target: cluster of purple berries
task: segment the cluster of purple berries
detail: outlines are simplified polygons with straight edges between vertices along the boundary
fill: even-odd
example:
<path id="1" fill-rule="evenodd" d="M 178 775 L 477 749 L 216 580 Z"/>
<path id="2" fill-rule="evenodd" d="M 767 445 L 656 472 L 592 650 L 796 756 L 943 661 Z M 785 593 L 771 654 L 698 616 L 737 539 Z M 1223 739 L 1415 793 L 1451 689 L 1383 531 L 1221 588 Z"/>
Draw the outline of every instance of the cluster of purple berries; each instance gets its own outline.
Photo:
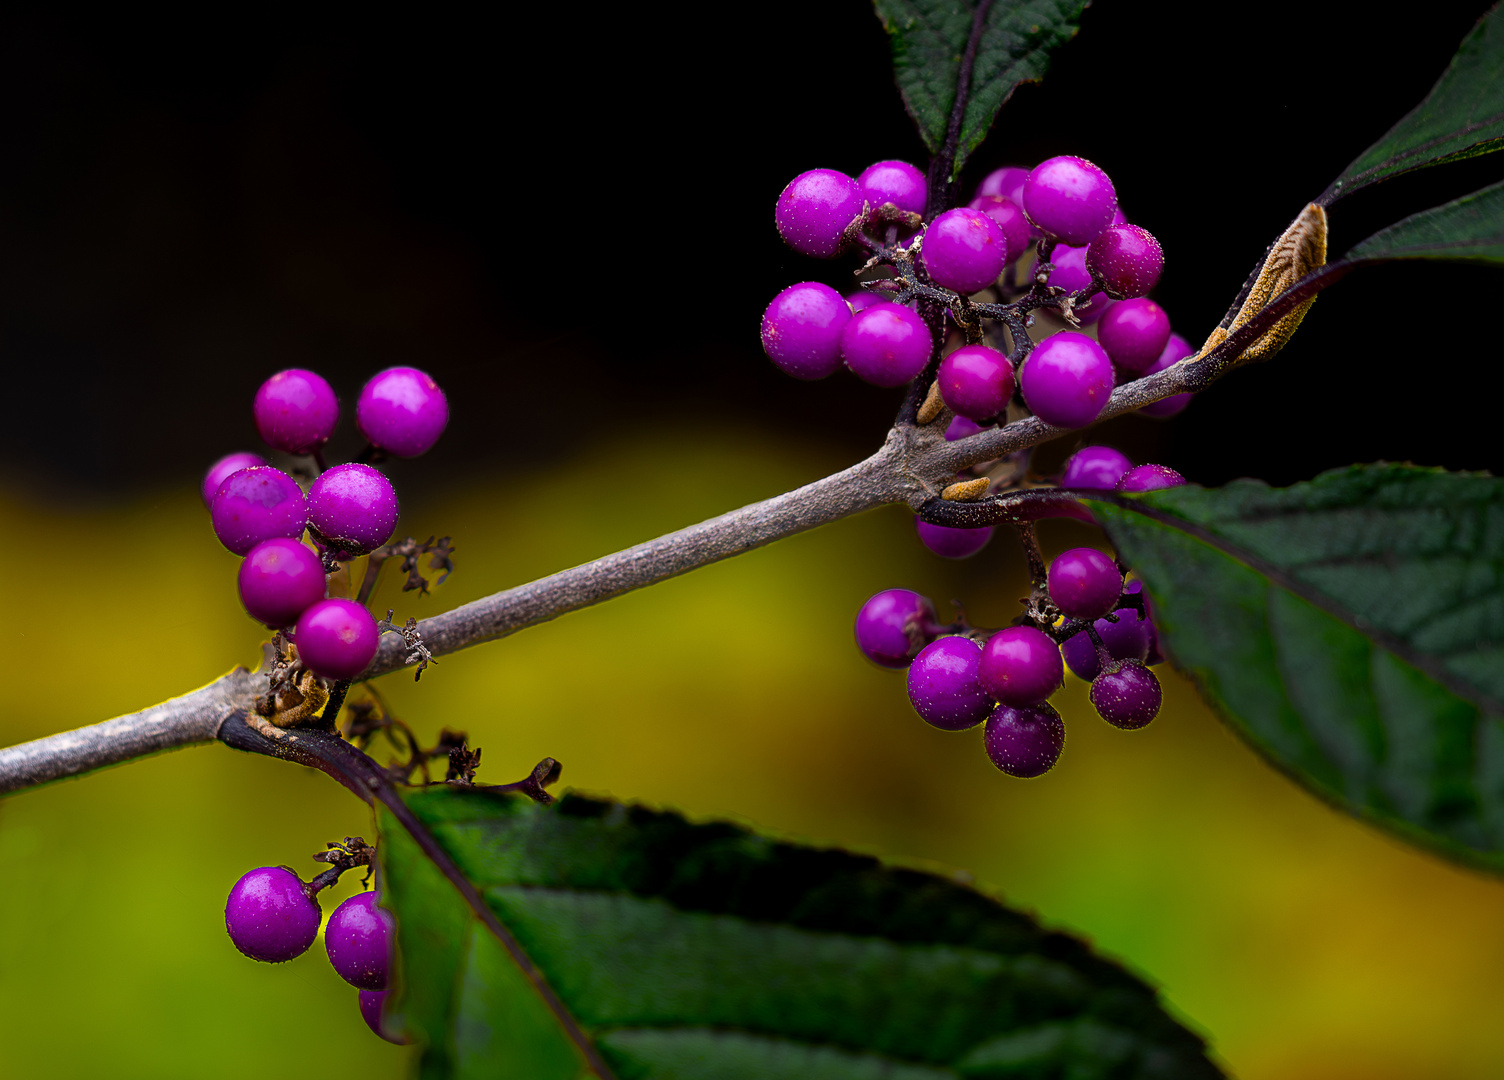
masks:
<path id="1" fill-rule="evenodd" d="M 814 169 L 793 179 L 778 198 L 774 222 L 785 242 L 804 255 L 830 259 L 861 239 L 881 262 L 909 254 L 922 282 L 967 297 L 991 288 L 1006 296 L 1019 260 L 1033 247 L 1038 255 L 1027 276 L 1037 296 L 1079 326 L 1096 325 L 1096 336 L 1064 329 L 1037 343 L 1014 341 L 1011 355 L 975 339 L 947 354 L 937 376 L 944 403 L 957 415 L 980 424 L 994 423 L 1017 392 L 1031 412 L 1054 426 L 1078 428 L 1096 421 L 1116 384 L 1159 371 L 1197 351 L 1172 331 L 1164 309 L 1146 297 L 1164 268 L 1161 245 L 1148 231 L 1123 219 L 1112 182 L 1098 166 L 1076 156 L 1050 158 L 1031 170 L 1008 166 L 986 176 L 969 206 L 943 212 L 920 228 L 927 196 L 925 175 L 905 161 L 876 162 L 854 179 L 833 169 Z M 825 284 L 804 281 L 781 291 L 764 312 L 760 333 L 766 353 L 780 369 L 799 379 L 823 379 L 843 365 L 865 381 L 884 387 L 899 386 L 924 372 L 939 343 L 911 304 L 886 301 L 877 290 L 844 297 Z M 1179 395 L 1144 407 L 1143 414 L 1164 418 L 1183 410 L 1190 395 Z M 886 246 L 869 235 L 888 226 Z M 892 279 L 867 283 L 874 290 L 893 287 Z M 907 247 L 895 247 L 900 232 L 908 233 Z"/>
<path id="2" fill-rule="evenodd" d="M 339 421 L 339 401 L 327 381 L 312 371 L 291 368 L 269 377 L 254 396 L 253 417 L 264 442 L 285 454 L 313 456 L 321 470 L 305 491 L 295 478 L 252 453 L 233 453 L 214 463 L 203 478 L 202 491 L 216 536 L 231 552 L 244 557 L 238 575 L 239 596 L 248 614 L 271 629 L 286 630 L 305 666 L 318 675 L 339 680 L 352 679 L 367 667 L 377 651 L 380 630 L 366 606 L 346 598 L 326 598 L 328 566 L 369 553 L 391 539 L 400 507 L 387 476 L 369 464 L 354 462 L 323 468 L 322 449 Z M 365 456 L 417 457 L 431 448 L 449 421 L 444 392 L 431 377 L 416 368 L 398 367 L 380 372 L 366 383 L 356 404 L 356 426 L 371 445 Z"/>
<path id="3" fill-rule="evenodd" d="M 314 888 L 301 880 L 289 867 L 259 867 L 240 878 L 230 892 L 225 911 L 226 928 L 237 949 L 254 960 L 273 963 L 287 962 L 307 951 L 317 937 L 322 915 Z M 336 907 L 325 929 L 325 949 L 336 974 L 359 990 L 359 1010 L 372 1031 L 390 1042 L 403 1041 L 382 1028 L 381 1014 L 388 992 L 394 947 L 394 921 L 390 913 L 377 906 L 377 894 L 368 891 L 349 898 Z"/>

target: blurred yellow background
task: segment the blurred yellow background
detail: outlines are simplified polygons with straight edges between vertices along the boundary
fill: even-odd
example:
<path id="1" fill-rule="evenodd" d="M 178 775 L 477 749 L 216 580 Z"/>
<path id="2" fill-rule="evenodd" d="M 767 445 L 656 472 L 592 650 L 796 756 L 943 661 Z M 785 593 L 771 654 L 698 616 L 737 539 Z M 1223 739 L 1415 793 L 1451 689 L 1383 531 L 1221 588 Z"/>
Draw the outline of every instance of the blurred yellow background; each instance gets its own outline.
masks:
<path id="1" fill-rule="evenodd" d="M 417 685 L 399 673 L 381 683 L 396 711 L 430 741 L 441 725 L 465 728 L 484 751 L 482 779 L 512 781 L 547 754 L 564 763 L 563 784 L 897 858 L 968 869 L 985 887 L 1092 942 L 1161 986 L 1170 1005 L 1243 1080 L 1462 1078 L 1504 1073 L 1504 885 L 1399 845 L 1308 797 L 1237 742 L 1166 668 L 1167 710 L 1144 732 L 1119 733 L 1096 719 L 1074 679 L 1059 700 L 1069 736 L 1060 766 L 1038 781 L 1009 780 L 987 763 L 977 734 L 929 730 L 908 708 L 900 675 L 868 666 L 851 643 L 851 619 L 868 594 L 896 585 L 963 602 L 977 624 L 1002 624 L 1025 592 L 1022 559 L 1006 536 L 967 563 L 945 563 L 920 548 L 907 511 L 889 507 L 440 661 Z M 324 1061 L 343 1075 L 404 1076 L 410 1053 L 372 1038 L 319 946 L 287 966 L 258 965 L 238 955 L 223 932 L 223 900 L 236 877 L 254 866 L 287 863 L 308 877 L 326 840 L 372 832 L 367 810 L 321 774 L 213 745 L 169 754 L 0 801 L 0 1073 L 7 1077 L 254 1077 Z M 8 552 L 0 646 L 7 661 L 0 744 L 10 744 L 141 708 L 255 660 L 262 634 L 237 605 L 234 558 L 215 543 L 191 477 L 139 505 L 63 508 L 0 494 Z M 706 427 L 675 440 L 610 439 L 545 473 L 403 490 L 405 533 L 454 535 L 458 572 L 424 600 L 400 594 L 391 568 L 374 607 L 424 616 L 806 482 L 847 463 L 819 444 L 772 444 L 765 433 Z M 1043 530 L 1047 550 L 1091 541 L 1090 529 L 1054 522 Z"/>

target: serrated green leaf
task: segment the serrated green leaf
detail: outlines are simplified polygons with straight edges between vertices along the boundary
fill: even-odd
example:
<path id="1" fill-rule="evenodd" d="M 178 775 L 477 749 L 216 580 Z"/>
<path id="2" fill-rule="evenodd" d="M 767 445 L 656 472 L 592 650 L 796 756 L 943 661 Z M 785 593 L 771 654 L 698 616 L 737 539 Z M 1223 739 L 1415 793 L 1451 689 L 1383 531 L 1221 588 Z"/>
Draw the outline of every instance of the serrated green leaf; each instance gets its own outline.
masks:
<path id="1" fill-rule="evenodd" d="M 1051 53 L 1073 37 L 1089 0 L 998 0 L 989 8 L 978 43 L 951 176 L 957 175 L 966 159 L 985 139 L 999 110 L 1020 83 L 1040 80 L 1046 72 Z M 958 81 L 977 6 L 973 0 L 875 0 L 876 11 L 891 39 L 895 78 L 906 106 L 930 154 L 939 153 L 946 140 L 950 116 L 956 102 Z"/>
<path id="2" fill-rule="evenodd" d="M 1385 464 L 1344 468 L 1282 490 L 1246 479 L 1212 491 L 1188 485 L 1139 497 L 1103 496 L 1087 503 L 1124 559 L 1142 577 L 1153 600 L 1154 618 L 1168 652 L 1235 729 L 1279 767 L 1323 797 L 1404 837 L 1474 865 L 1504 871 L 1504 506 L 1504 479 Z"/>
<path id="3" fill-rule="evenodd" d="M 678 815 L 570 795 L 551 807 L 475 790 L 435 787 L 410 794 L 408 805 L 483 896 L 488 908 L 515 937 L 620 1080 L 806 1080 L 931 1080 L 1006 1077 L 1154 1080 L 1218 1077 L 1199 1039 L 1166 1015 L 1149 986 L 1068 936 L 1043 930 L 1029 918 L 955 881 L 856 855 L 774 841 L 729 824 L 691 824 Z M 383 812 L 383 902 L 397 914 L 402 996 L 395 1007 L 423 1042 L 424 1077 L 525 1075 L 531 1080 L 577 1080 L 582 1062 L 558 1029 L 539 1028 L 549 1013 L 500 945 L 389 814 Z"/>
<path id="4" fill-rule="evenodd" d="M 1449 203 L 1415 214 L 1369 237 L 1351 250 L 1345 257 L 1349 261 L 1398 259 L 1427 259 L 1504 263 L 1504 181 Z"/>
<path id="5" fill-rule="evenodd" d="M 1481 17 L 1427 97 L 1378 141 L 1349 165 L 1341 175 L 1317 201 L 1326 206 L 1359 189 L 1411 170 L 1488 153 L 1504 147 L 1504 22 L 1496 5 Z"/>

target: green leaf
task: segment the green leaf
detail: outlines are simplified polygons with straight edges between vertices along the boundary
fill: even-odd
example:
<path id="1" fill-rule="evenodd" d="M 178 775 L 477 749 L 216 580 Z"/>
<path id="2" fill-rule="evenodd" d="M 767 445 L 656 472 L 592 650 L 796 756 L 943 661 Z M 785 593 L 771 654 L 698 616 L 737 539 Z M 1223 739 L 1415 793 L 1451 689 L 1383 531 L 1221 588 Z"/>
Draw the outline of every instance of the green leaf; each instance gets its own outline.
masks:
<path id="1" fill-rule="evenodd" d="M 1415 258 L 1504 263 L 1504 181 L 1449 203 L 1415 214 L 1369 237 L 1346 254 L 1345 258 L 1350 261 Z"/>
<path id="2" fill-rule="evenodd" d="M 1034 921 L 949 878 L 885 865 L 873 858 L 774 841 L 729 824 L 690 824 L 678 815 L 571 795 L 548 807 L 514 796 L 437 786 L 412 793 L 406 803 L 485 898 L 483 902 L 531 958 L 619 1080 L 714 1078 L 718 1080 L 934 1080 L 1005 1077 L 1153 1080 L 1218 1077 L 1199 1039 L 1166 1015 L 1150 987 L 1071 937 L 1041 929 Z M 422 1043 L 424 1077 L 526 1076 L 533 1080 L 571 1080 L 591 1073 L 505 950 L 387 811 L 382 813 L 383 902 L 396 913 L 403 995 L 396 1008 Z"/>
<path id="3" fill-rule="evenodd" d="M 1151 595 L 1156 626 L 1170 656 L 1236 730 L 1271 761 L 1322 797 L 1407 839 L 1479 867 L 1504 871 L 1504 504 L 1504 479 L 1382 463 L 1336 470 L 1283 490 L 1245 479 L 1214 490 L 1188 486 L 1137 497 L 1096 495 L 1087 504 Z"/>
<path id="4" fill-rule="evenodd" d="M 1046 72 L 1051 53 L 1073 37 L 1089 0 L 996 0 L 988 10 L 978 42 L 951 175 L 958 175 L 965 160 L 984 140 L 999 110 L 1020 83 L 1040 80 Z M 931 155 L 939 154 L 944 146 L 977 4 L 968 0 L 875 0 L 876 11 L 891 39 L 895 77 L 906 107 Z"/>
<path id="5" fill-rule="evenodd" d="M 1429 95 L 1376 143 L 1354 161 L 1317 201 L 1324 206 L 1367 186 L 1411 170 L 1488 153 L 1504 147 L 1504 21 L 1499 18 L 1497 3 L 1478 21 Z"/>

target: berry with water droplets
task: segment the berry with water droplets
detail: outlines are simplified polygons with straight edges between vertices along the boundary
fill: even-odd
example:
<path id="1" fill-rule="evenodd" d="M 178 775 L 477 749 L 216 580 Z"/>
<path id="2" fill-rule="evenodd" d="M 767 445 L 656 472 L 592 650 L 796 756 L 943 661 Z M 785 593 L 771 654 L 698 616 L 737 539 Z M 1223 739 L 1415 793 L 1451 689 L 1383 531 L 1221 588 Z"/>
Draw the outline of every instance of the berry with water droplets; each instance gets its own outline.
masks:
<path id="1" fill-rule="evenodd" d="M 214 463 L 206 472 L 201 485 L 201 492 L 206 507 L 212 505 L 213 498 L 220 485 L 232 474 L 243 469 L 268 464 L 262 457 L 253 453 L 241 452 L 227 455 Z"/>
<path id="2" fill-rule="evenodd" d="M 1171 331 L 1170 321 L 1162 308 L 1152 300 L 1139 298 L 1118 302 L 1102 317 L 1098 331 L 1099 342 L 1117 366 L 1129 372 L 1142 372 L 1160 356 L 1168 343 Z"/>
<path id="3" fill-rule="evenodd" d="M 1067 428 L 1083 427 L 1093 422 L 1107 405 L 1115 380 L 1111 360 L 1099 344 L 1083 334 L 1065 331 L 1053 335 L 1036 346 L 1022 366 L 1020 377 L 1021 390 L 1026 403 L 1036 416 L 1048 424 Z"/>
<path id="4" fill-rule="evenodd" d="M 865 381 L 884 388 L 902 385 L 917 376 L 929 361 L 934 345 L 929 329 L 914 311 L 898 303 L 886 302 L 870 307 L 851 318 L 844 328 L 841 337 L 841 351 L 846 367 Z"/>
<path id="5" fill-rule="evenodd" d="M 258 543 L 278 537 L 299 539 L 307 524 L 307 503 L 303 491 L 290 476 L 271 466 L 254 466 L 234 472 L 221 483 L 210 505 L 211 523 L 216 535 L 224 546 L 237 555 L 246 556 Z"/>
<path id="6" fill-rule="evenodd" d="M 390 913 L 378 907 L 376 895 L 370 891 L 347 898 L 333 913 L 325 930 L 325 943 L 329 959 L 337 974 L 346 981 L 362 990 L 376 991 L 387 989 L 393 949 L 394 922 Z"/>
<path id="7" fill-rule="evenodd" d="M 998 225 L 1004 237 L 1006 246 L 1005 265 L 1021 257 L 1028 249 L 1033 237 L 1032 229 L 1019 206 L 1011 199 L 994 196 L 978 196 L 969 204 L 969 208 L 984 213 Z"/>
<path id="8" fill-rule="evenodd" d="M 775 210 L 775 223 L 780 235 L 789 246 L 804 255 L 819 258 L 832 258 L 839 254 L 846 228 L 861 213 L 864 202 L 860 188 L 855 180 L 843 173 L 828 169 L 814 169 L 802 173 L 788 184 L 778 198 Z"/>
<path id="9" fill-rule="evenodd" d="M 1073 293 L 1090 286 L 1093 282 L 1085 266 L 1086 248 L 1057 245 L 1049 260 L 1054 267 L 1049 280 L 1050 285 L 1062 288 Z M 1099 291 L 1090 294 L 1072 309 L 1082 325 L 1090 325 L 1099 320 L 1114 304 L 1105 293 Z"/>
<path id="10" fill-rule="evenodd" d="M 1034 778 L 1050 770 L 1059 759 L 1065 739 L 1065 729 L 1059 713 L 1047 703 L 1024 707 L 998 706 L 987 719 L 984 731 L 984 744 L 988 757 L 997 768 L 1008 775 L 1020 778 Z"/>
<path id="11" fill-rule="evenodd" d="M 936 284 L 961 293 L 972 293 L 992 285 L 1003 271 L 1008 255 L 1007 240 L 1000 226 L 987 214 L 967 208 L 957 208 L 938 215 L 925 231 L 920 258 L 926 271 Z"/>
<path id="12" fill-rule="evenodd" d="M 380 632 L 373 617 L 364 606 L 352 600 L 330 597 L 307 608 L 297 620 L 294 635 L 300 659 L 316 674 L 339 680 L 351 680 L 364 671 L 376 654 Z"/>
<path id="13" fill-rule="evenodd" d="M 992 710 L 993 701 L 980 684 L 977 671 L 982 648 L 966 637 L 945 636 L 924 647 L 909 667 L 907 684 L 910 701 L 918 714 L 928 723 L 943 730 L 956 731 L 971 728 L 984 721 Z"/>
<path id="14" fill-rule="evenodd" d="M 309 454 L 326 442 L 336 426 L 339 413 L 338 400 L 328 382 L 316 373 L 303 369 L 288 369 L 273 375 L 258 390 L 253 401 L 253 416 L 260 435 L 268 445 L 291 454 Z"/>
<path id="15" fill-rule="evenodd" d="M 278 963 L 290 960 L 304 953 L 316 938 L 320 922 L 320 911 L 316 902 L 305 892 L 303 882 L 287 867 L 265 867 L 249 871 L 235 883 L 229 895 L 225 912 L 226 929 L 237 949 L 250 958 L 263 962 Z"/>
<path id="16" fill-rule="evenodd" d="M 1115 612 L 1118 621 L 1114 623 L 1104 618 L 1097 619 L 1093 625 L 1112 659 L 1148 661 L 1153 630 L 1152 622 L 1132 608 L 1119 608 Z M 1088 682 L 1095 678 L 1101 667 L 1095 646 L 1086 632 L 1082 631 L 1067 639 L 1060 647 L 1067 667 L 1079 678 Z M 1141 592 L 1142 583 L 1136 580 L 1129 583 L 1126 590 L 1129 595 Z"/>
<path id="17" fill-rule="evenodd" d="M 357 402 L 356 419 L 358 429 L 372 445 L 396 457 L 411 458 L 424 454 L 435 444 L 447 425 L 449 414 L 446 396 L 435 380 L 425 372 L 411 367 L 393 367 L 377 374 L 366 383 Z"/>
<path id="18" fill-rule="evenodd" d="M 292 626 L 306 609 L 324 598 L 327 580 L 320 558 L 300 541 L 284 538 L 275 538 L 260 543 L 248 553 L 238 572 L 237 583 L 242 604 L 250 615 L 270 628 L 279 629 Z"/>
<path id="19" fill-rule="evenodd" d="M 1144 727 L 1158 715 L 1162 701 L 1162 691 L 1157 677 L 1142 663 L 1136 660 L 1126 660 L 1109 667 L 1095 677 L 1091 685 L 1090 700 L 1100 716 L 1110 724 L 1121 729 L 1134 730 Z"/>
<path id="20" fill-rule="evenodd" d="M 1112 299 L 1122 300 L 1145 296 L 1157 282 L 1163 269 L 1163 251 L 1157 239 L 1145 229 L 1135 225 L 1122 223 L 1110 225 L 1089 244 L 1085 260 L 1085 266 Z"/>
<path id="21" fill-rule="evenodd" d="M 862 607 L 855 621 L 855 637 L 860 651 L 878 665 L 893 668 L 904 667 L 937 632 L 938 622 L 932 602 L 926 597 L 907 589 L 890 589 L 875 594 Z"/>
<path id="22" fill-rule="evenodd" d="M 311 486 L 308 493 L 308 522 L 319 538 L 333 550 L 337 558 L 347 559 L 368 553 L 386 542 L 393 533 L 399 513 L 398 501 L 391 484 L 378 469 L 359 463 L 349 463 L 335 466 L 323 472 Z"/>
<path id="23" fill-rule="evenodd" d="M 874 163 L 857 176 L 856 181 L 865 200 L 873 211 L 885 203 L 893 203 L 898 209 L 923 215 L 927 196 L 926 176 L 916 167 L 904 161 L 890 160 Z"/>
<path id="24" fill-rule="evenodd" d="M 1062 685 L 1064 670 L 1059 648 L 1047 634 L 1033 626 L 1016 626 L 1002 629 L 993 635 L 984 646 L 979 666 L 979 677 L 984 688 L 1003 704 L 1014 706 L 1032 705 L 1044 701 Z"/>
<path id="25" fill-rule="evenodd" d="M 761 337 L 766 354 L 785 373 L 799 379 L 812 380 L 824 378 L 834 373 L 841 365 L 840 345 L 842 332 L 852 317 L 852 307 L 832 288 L 816 282 L 803 282 L 789 287 L 780 292 L 769 305 L 762 318 Z"/>
<path id="26" fill-rule="evenodd" d="M 916 530 L 923 544 L 933 553 L 945 558 L 958 559 L 970 557 L 984 548 L 992 537 L 994 527 L 959 528 L 931 524 L 916 518 Z"/>
<path id="27" fill-rule="evenodd" d="M 1030 221 L 1046 235 L 1073 246 L 1086 246 L 1112 223 L 1117 208 L 1115 192 L 1111 180 L 1099 167 L 1082 158 L 1066 155 L 1048 159 L 1031 170 L 1021 190 L 1022 205 Z"/>
<path id="28" fill-rule="evenodd" d="M 1066 463 L 1060 482 L 1061 487 L 1106 490 L 1112 490 L 1121 476 L 1133 467 L 1131 460 L 1114 448 L 1103 446 L 1086 446 L 1074 454 Z"/>
<path id="29" fill-rule="evenodd" d="M 1122 593 L 1123 576 L 1111 558 L 1096 549 L 1081 547 L 1065 551 L 1051 562 L 1048 572 L 1048 590 L 1051 599 L 1063 614 L 1072 619 L 1092 620 L 1103 617 L 1116 607 Z"/>
<path id="30" fill-rule="evenodd" d="M 1183 476 L 1171 467 L 1155 464 L 1145 464 L 1136 467 L 1123 475 L 1118 482 L 1115 490 L 1136 493 L 1156 490 L 1183 485 L 1187 482 Z"/>
<path id="31" fill-rule="evenodd" d="M 943 402 L 957 414 L 978 421 L 997 416 L 1005 409 L 1015 390 L 1015 376 L 1013 367 L 1005 355 L 985 345 L 967 345 L 953 351 L 942 360 L 937 373 L 937 380 Z"/>

